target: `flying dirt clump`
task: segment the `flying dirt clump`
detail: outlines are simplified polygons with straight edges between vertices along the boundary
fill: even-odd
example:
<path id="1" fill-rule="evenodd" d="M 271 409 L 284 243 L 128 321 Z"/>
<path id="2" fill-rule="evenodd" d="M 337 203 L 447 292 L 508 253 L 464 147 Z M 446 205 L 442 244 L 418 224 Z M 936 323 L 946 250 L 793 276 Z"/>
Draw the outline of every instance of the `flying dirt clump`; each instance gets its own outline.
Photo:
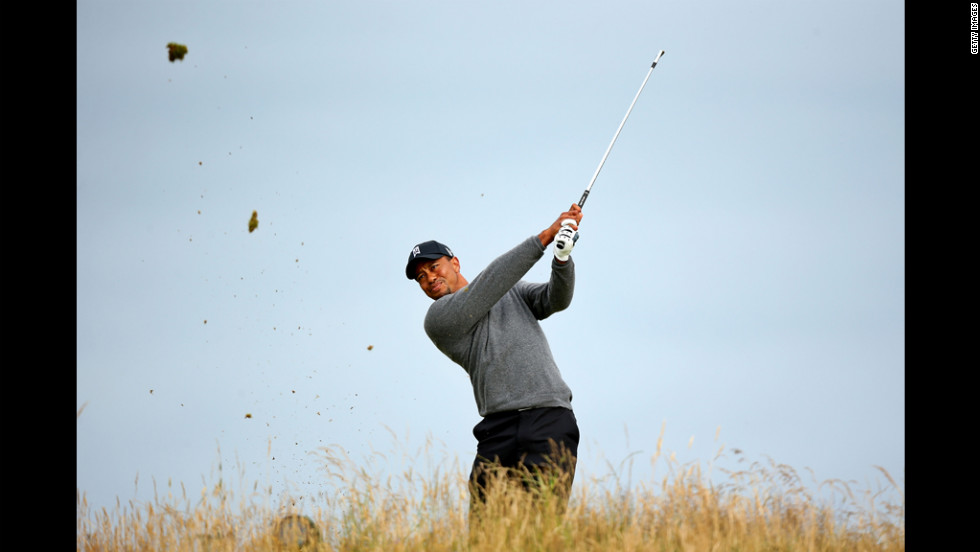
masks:
<path id="1" fill-rule="evenodd" d="M 169 52 L 169 60 L 172 64 L 175 60 L 179 60 L 183 61 L 184 56 L 187 54 L 188 50 L 186 46 L 184 45 L 173 42 L 166 44 Z"/>
<path id="2" fill-rule="evenodd" d="M 248 228 L 250 233 L 254 231 L 257 228 L 258 224 L 257 211 L 253 211 L 251 218 L 248 224 Z"/>

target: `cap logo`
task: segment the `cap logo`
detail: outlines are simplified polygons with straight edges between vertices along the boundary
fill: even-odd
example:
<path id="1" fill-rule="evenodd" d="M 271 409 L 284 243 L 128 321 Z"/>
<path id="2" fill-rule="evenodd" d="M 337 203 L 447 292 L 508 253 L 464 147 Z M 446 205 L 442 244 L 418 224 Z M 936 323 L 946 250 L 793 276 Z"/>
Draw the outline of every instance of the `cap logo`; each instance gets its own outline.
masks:
<path id="1" fill-rule="evenodd" d="M 420 248 L 419 246 L 415 246 L 415 247 L 412 252 L 413 258 L 417 256 L 421 253 Z"/>

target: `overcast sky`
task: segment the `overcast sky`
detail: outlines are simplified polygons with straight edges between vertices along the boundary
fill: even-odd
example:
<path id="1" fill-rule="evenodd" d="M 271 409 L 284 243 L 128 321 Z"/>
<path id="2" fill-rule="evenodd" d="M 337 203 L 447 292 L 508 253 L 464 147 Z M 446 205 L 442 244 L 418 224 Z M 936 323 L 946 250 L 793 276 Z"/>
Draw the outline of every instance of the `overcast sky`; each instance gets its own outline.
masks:
<path id="1" fill-rule="evenodd" d="M 578 279 L 572 306 L 542 323 L 569 387 L 582 435 L 577 483 L 631 467 L 632 485 L 667 475 L 650 467 L 659 437 L 680 463 L 710 464 L 721 447 L 751 461 L 771 459 L 816 480 L 841 479 L 866 489 L 884 481 L 876 465 L 905 482 L 905 179 L 904 4 L 893 1 L 479 1 L 77 1 L 77 487 L 95 507 L 149 500 L 170 481 L 185 483 L 192 498 L 218 474 L 306 496 L 310 510 L 327 487 L 319 447 L 339 447 L 358 462 L 384 455 L 384 469 L 399 474 L 417 451 L 430 441 L 429 464 L 467 468 L 477 445 L 470 430 L 479 420 L 467 375 L 429 342 L 421 323 L 431 301 L 403 273 L 409 250 L 417 243 L 434 238 L 451 246 L 470 280 L 494 258 L 544 227 L 581 196 L 659 50 L 665 50 L 591 191 L 574 254 Z M 526 276 L 538 282 L 547 278 L 550 252 Z M 184 61 L 168 61 L 169 42 L 187 45 Z"/>

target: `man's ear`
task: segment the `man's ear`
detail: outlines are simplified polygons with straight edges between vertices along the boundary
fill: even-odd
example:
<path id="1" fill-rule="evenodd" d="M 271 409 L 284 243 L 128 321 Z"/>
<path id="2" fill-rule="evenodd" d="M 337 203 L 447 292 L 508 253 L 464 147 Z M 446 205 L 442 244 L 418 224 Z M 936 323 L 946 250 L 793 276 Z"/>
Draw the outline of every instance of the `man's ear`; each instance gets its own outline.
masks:
<path id="1" fill-rule="evenodd" d="M 459 273 L 460 271 L 460 264 L 458 258 L 459 257 L 454 256 L 451 260 L 452 263 L 454 267 L 455 272 Z"/>

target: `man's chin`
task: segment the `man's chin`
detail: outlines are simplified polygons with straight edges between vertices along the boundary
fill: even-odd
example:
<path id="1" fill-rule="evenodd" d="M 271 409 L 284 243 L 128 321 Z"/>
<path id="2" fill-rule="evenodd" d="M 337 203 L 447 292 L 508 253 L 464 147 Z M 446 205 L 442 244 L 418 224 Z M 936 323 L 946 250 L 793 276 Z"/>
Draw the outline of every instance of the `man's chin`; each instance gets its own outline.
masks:
<path id="1" fill-rule="evenodd" d="M 444 286 L 433 292 L 428 296 L 434 300 L 450 294 L 452 293 L 447 287 Z"/>

